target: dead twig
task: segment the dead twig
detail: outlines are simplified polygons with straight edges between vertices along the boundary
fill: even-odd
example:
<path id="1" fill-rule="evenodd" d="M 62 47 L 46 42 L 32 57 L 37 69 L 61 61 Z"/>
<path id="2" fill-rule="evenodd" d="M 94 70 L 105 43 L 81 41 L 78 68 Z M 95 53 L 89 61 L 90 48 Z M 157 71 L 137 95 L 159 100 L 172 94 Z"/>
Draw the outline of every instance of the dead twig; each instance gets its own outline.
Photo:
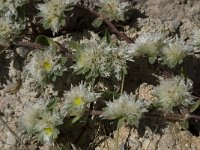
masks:
<path id="1" fill-rule="evenodd" d="M 44 46 L 40 44 L 28 42 L 16 41 L 12 43 L 13 45 L 22 47 L 26 47 L 36 49 L 43 49 L 47 46 Z M 68 58 L 72 58 L 73 57 L 72 52 L 71 52 L 66 48 L 62 46 L 62 45 L 57 42 L 56 43 L 59 47 L 62 52 L 66 52 L 65 53 Z"/>
<path id="2" fill-rule="evenodd" d="M 41 45 L 40 44 L 27 42 L 17 41 L 18 42 L 14 42 L 11 44 L 18 46 L 31 48 L 38 49 L 43 49 L 46 47 Z"/>

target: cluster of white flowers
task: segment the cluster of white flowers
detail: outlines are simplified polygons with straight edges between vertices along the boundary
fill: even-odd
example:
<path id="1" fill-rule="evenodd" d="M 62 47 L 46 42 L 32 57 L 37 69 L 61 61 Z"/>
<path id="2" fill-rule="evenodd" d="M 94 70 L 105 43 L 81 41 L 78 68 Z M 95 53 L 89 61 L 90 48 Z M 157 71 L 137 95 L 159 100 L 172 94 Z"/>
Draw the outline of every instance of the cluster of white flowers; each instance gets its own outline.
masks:
<path id="1" fill-rule="evenodd" d="M 83 115 L 87 108 L 88 104 L 97 100 L 100 96 L 100 94 L 93 91 L 90 86 L 86 86 L 86 84 L 81 83 L 77 86 L 72 86 L 70 91 L 66 91 L 64 94 L 63 98 L 62 105 L 58 105 L 51 106 L 51 103 L 46 103 L 51 101 L 50 100 L 46 100 L 39 98 L 34 99 L 35 103 L 31 102 L 30 102 L 26 105 L 25 106 L 23 111 L 22 112 L 23 114 L 21 115 L 19 125 L 20 125 L 20 129 L 23 133 L 25 130 L 27 134 L 36 136 L 40 141 L 46 144 L 51 145 L 52 145 L 54 141 L 57 137 L 59 133 L 57 126 L 62 124 L 65 117 L 69 117 L 74 116 L 79 118 Z M 53 106 L 53 109 L 49 109 L 52 107 Z"/>
<path id="2" fill-rule="evenodd" d="M 50 47 L 49 47 L 44 50 L 38 50 L 35 52 L 34 53 L 30 61 L 25 67 L 25 73 L 27 73 L 27 77 L 32 77 L 36 82 L 40 83 L 44 82 L 44 83 L 50 80 L 52 80 L 54 74 L 56 77 L 57 73 L 57 72 L 61 72 L 61 76 L 62 74 L 62 72 L 65 71 L 64 66 L 59 62 L 62 56 L 60 55 L 56 55 L 56 52 L 54 48 Z"/>
<path id="3" fill-rule="evenodd" d="M 58 31 L 60 27 L 65 25 L 65 17 L 64 13 L 65 9 L 65 0 L 45 0 L 45 3 L 43 4 L 38 4 L 38 8 L 40 11 L 38 15 L 40 17 L 42 17 L 41 22 L 42 23 L 44 28 L 47 29 L 51 28 L 51 29 L 54 35 L 57 31 Z"/>
<path id="4" fill-rule="evenodd" d="M 11 20 L 9 21 L 13 20 L 11 21 L 16 22 L 16 18 L 17 18 L 19 14 L 18 15 L 18 11 L 17 9 L 25 4 L 29 2 L 29 0 L 0 0 L 0 16 L 6 18 L 6 20 Z"/>
<path id="5" fill-rule="evenodd" d="M 93 36 L 89 39 L 84 39 L 81 43 L 81 47 L 80 45 L 78 50 L 77 48 L 75 52 L 76 59 L 76 63 L 72 67 L 79 73 L 85 74 L 87 78 L 100 76 L 104 77 L 108 77 L 114 74 L 114 75 L 118 80 L 121 79 L 122 72 L 126 74 L 126 61 L 133 61 L 132 56 L 132 51 L 128 45 L 122 42 L 119 46 L 113 43 L 107 43 L 103 38 L 102 40 L 95 36 Z"/>
<path id="6" fill-rule="evenodd" d="M 43 4 L 38 4 L 38 9 L 41 11 L 38 14 L 39 17 L 42 17 L 41 21 L 40 21 L 45 29 L 51 29 L 54 35 L 60 28 L 60 27 L 65 25 L 65 16 L 64 12 L 68 10 L 70 8 L 66 8 L 69 6 L 75 3 L 77 1 L 69 0 L 45 0 Z"/>
<path id="7" fill-rule="evenodd" d="M 191 103 L 191 96 L 188 90 L 189 90 L 189 86 L 186 84 L 185 84 L 184 80 L 179 77 L 173 77 L 175 78 L 171 78 L 163 80 L 162 80 L 158 86 L 154 88 L 154 92 L 153 92 L 155 97 L 156 97 L 154 105 L 162 108 L 162 111 L 168 112 L 172 111 L 173 107 L 180 105 L 186 105 L 190 103 Z"/>
<path id="8" fill-rule="evenodd" d="M 164 42 L 165 38 L 165 36 L 163 34 L 159 33 L 145 33 L 147 34 L 140 35 L 136 40 L 134 44 L 131 44 L 132 49 L 136 50 L 135 51 L 135 56 L 147 55 L 149 57 L 149 61 L 150 63 L 154 63 L 157 58 L 158 55 L 165 44 Z"/>
<path id="9" fill-rule="evenodd" d="M 64 100 L 63 114 L 80 117 L 82 116 L 86 109 L 88 104 L 97 100 L 97 99 L 100 95 L 97 93 L 93 92 L 90 86 L 87 87 L 86 84 L 80 83 L 79 86 L 72 86 L 70 91 L 65 92 L 64 97 L 63 96 Z"/>
<path id="10" fill-rule="evenodd" d="M 191 51 L 189 47 L 181 40 L 180 39 L 176 39 L 174 42 L 170 42 L 170 40 L 167 45 L 162 49 L 161 54 L 161 59 L 165 65 L 170 66 L 168 67 L 173 68 L 177 65 L 182 63 L 183 62 L 183 58 L 187 55 L 191 53 Z"/>
<path id="11" fill-rule="evenodd" d="M 8 12 L 12 14 L 13 15 L 17 15 L 14 13 L 18 12 L 16 10 L 17 7 L 24 5 L 24 4 L 29 2 L 29 0 L 0 0 L 0 13 L 1 11 L 5 13 L 6 12 L 7 13 Z"/>
<path id="12" fill-rule="evenodd" d="M 54 111 L 50 111 L 48 110 L 46 102 L 42 99 L 36 99 L 36 103 L 33 103 L 29 102 L 24 108 L 23 113 L 20 119 L 20 127 L 22 131 L 26 131 L 29 134 L 38 136 L 38 139 L 43 142 L 47 144 L 53 144 L 53 142 L 57 137 L 59 133 L 59 131 L 56 127 L 61 124 L 62 124 L 62 119 L 63 119 L 59 113 L 60 112 Z"/>
<path id="13" fill-rule="evenodd" d="M 2 45 L 6 43 L 4 42 L 7 42 L 11 37 L 14 29 L 13 28 L 12 23 L 11 25 L 8 21 L 1 17 L 0 20 L 0 44 Z"/>
<path id="14" fill-rule="evenodd" d="M 18 1 L 10 0 L 0 0 L 0 45 L 2 45 L 7 46 L 12 39 L 15 35 L 19 34 L 20 30 L 23 29 L 23 25 L 18 23 L 16 18 L 18 17 L 18 13 L 17 8 L 25 4 L 28 0 L 16 0 Z"/>
<path id="15" fill-rule="evenodd" d="M 134 50 L 134 57 L 146 55 L 147 57 L 148 55 L 149 61 L 152 65 L 156 60 L 157 59 L 162 62 L 162 64 L 166 65 L 171 68 L 173 68 L 177 65 L 182 63 L 184 58 L 188 55 L 192 54 L 192 48 L 183 41 L 183 40 L 176 37 L 172 39 L 167 39 L 162 33 L 158 33 L 154 32 L 156 33 L 146 33 L 139 36 L 136 40 L 134 44 L 130 44 L 129 47 Z M 198 43 L 197 39 L 198 39 L 197 34 L 192 38 L 196 39 L 196 43 Z"/>
<path id="16" fill-rule="evenodd" d="M 104 77 L 108 77 L 110 74 L 110 68 L 109 68 L 107 56 L 109 55 L 110 45 L 103 41 L 102 43 L 98 38 L 97 40 L 95 36 L 94 38 L 88 39 L 84 39 L 81 43 L 82 46 L 81 49 L 77 49 L 74 53 L 76 58 L 76 64 L 75 64 L 72 66 L 76 72 L 77 70 L 78 72 L 79 73 L 86 74 L 86 78 L 95 77 L 96 77 L 99 75 Z"/>
<path id="17" fill-rule="evenodd" d="M 96 33 L 91 33 L 90 39 L 83 38 L 80 42 L 69 41 L 68 35 L 57 37 L 57 44 L 46 37 L 51 46 L 36 50 L 21 55 L 20 51 L 29 51 L 24 48 L 20 50 L 21 46 L 31 46 L 32 42 L 20 46 L 20 42 L 26 41 L 32 41 L 36 34 L 28 36 L 36 30 L 41 34 L 46 34 L 36 26 L 38 18 L 45 29 L 51 29 L 54 36 L 65 24 L 67 14 L 72 14 L 73 12 L 68 13 L 77 2 L 84 3 L 83 1 L 77 0 L 0 0 L 0 47 L 6 47 L 3 51 L 10 60 L 11 56 L 23 57 L 23 59 L 26 64 L 23 69 L 24 76 L 17 82 L 4 89 L 6 99 L 13 99 L 15 93 L 22 103 L 26 100 L 32 101 L 25 105 L 19 120 L 21 131 L 35 137 L 40 141 L 48 145 L 52 145 L 60 133 L 59 128 L 65 126 L 63 119 L 68 119 L 71 126 L 76 120 L 83 119 L 85 115 L 91 115 L 94 111 L 90 111 L 89 106 L 99 107 L 102 113 L 100 117 L 110 120 L 122 120 L 132 125 L 138 126 L 140 120 L 143 114 L 149 110 L 150 102 L 136 97 L 132 94 L 123 93 L 117 94 L 118 84 L 106 85 L 108 82 L 100 77 L 114 79 L 118 81 L 122 80 L 121 85 L 122 91 L 124 84 L 123 75 L 127 74 L 127 62 L 133 62 L 135 58 L 142 56 L 147 56 L 151 64 L 158 62 L 171 68 L 173 68 L 182 63 L 184 58 L 192 53 L 191 49 L 200 49 L 200 29 L 195 29 L 191 39 L 193 40 L 190 48 L 187 42 L 176 37 L 172 37 L 167 39 L 163 33 L 148 33 L 142 34 L 136 39 L 134 43 L 128 44 L 124 41 L 120 41 L 115 37 L 110 37 L 107 31 L 105 37 L 101 38 Z M 160 85 L 153 87 L 153 95 L 150 88 L 144 90 L 150 92 L 147 97 L 150 95 L 153 100 L 151 104 L 156 107 L 150 107 L 165 112 L 173 112 L 177 106 L 192 104 L 192 98 L 189 85 L 180 77 L 178 76 L 168 79 L 161 80 Z M 119 0 L 95 0 L 93 8 L 98 11 L 98 18 L 92 23 L 98 27 L 106 19 L 110 21 L 124 21 L 128 12 L 131 8 L 131 2 Z M 78 74 L 83 74 L 86 80 L 77 85 L 72 85 L 70 90 L 65 91 L 66 84 L 73 84 L 71 77 L 73 71 Z M 8 75 L 10 79 L 20 76 L 20 71 L 15 69 L 14 59 L 10 64 L 10 70 Z M 104 98 L 109 99 L 110 95 L 118 97 L 105 102 L 106 107 L 102 108 L 97 102 Z M 15 51 L 7 56 L 7 47 L 19 46 Z M 34 42 L 44 44 L 42 39 L 43 35 L 39 35 Z M 28 13 L 28 7 L 32 7 L 34 4 L 34 12 L 39 14 Z M 64 79 L 62 86 L 57 86 L 56 83 L 60 83 Z M 63 58 L 64 52 L 70 59 Z M 73 49 L 72 54 L 68 48 Z M 140 96 L 142 89 L 137 94 Z M 3 105 L 6 109 L 7 102 Z M 105 92 L 101 95 L 100 90 Z M 62 78 L 55 78 L 58 76 L 62 76 Z M 90 81 L 94 84 L 92 88 Z M 67 70 L 67 66 L 72 68 Z M 65 42 L 69 45 L 64 46 Z M 70 60 L 68 64 L 65 61 Z M 24 41 L 16 41 L 20 39 Z M 52 97 L 52 101 L 48 100 Z M 28 29 L 23 28 L 28 26 Z M 138 34 L 135 31 L 134 35 Z"/>
<path id="18" fill-rule="evenodd" d="M 147 111 L 148 104 L 146 103 L 142 100 L 136 100 L 134 96 L 132 94 L 128 95 L 127 93 L 123 93 L 118 99 L 115 99 L 111 102 L 106 102 L 107 106 L 108 107 L 103 108 L 103 112 L 102 116 L 105 118 L 110 120 L 123 118 L 130 124 L 138 126 L 139 120 L 142 116 L 144 112 L 148 112 Z"/>
<path id="19" fill-rule="evenodd" d="M 105 17 L 110 19 L 111 21 L 113 20 L 117 21 L 119 20 L 123 20 L 121 21 L 125 20 L 125 16 L 124 13 L 129 10 L 130 6 L 130 3 L 128 2 L 122 2 L 119 0 L 99 0 L 98 3 L 99 8 L 100 6 L 99 13 Z"/>
<path id="20" fill-rule="evenodd" d="M 111 64 L 110 66 L 112 71 L 110 72 L 114 72 L 115 77 L 119 80 L 122 78 L 122 73 L 126 74 L 127 70 L 127 61 L 131 61 L 132 63 L 133 59 L 133 51 L 126 42 L 121 42 L 120 45 L 115 48 L 112 48 L 110 52 L 112 52 L 108 55 L 110 56 L 110 60 L 109 60 Z"/>

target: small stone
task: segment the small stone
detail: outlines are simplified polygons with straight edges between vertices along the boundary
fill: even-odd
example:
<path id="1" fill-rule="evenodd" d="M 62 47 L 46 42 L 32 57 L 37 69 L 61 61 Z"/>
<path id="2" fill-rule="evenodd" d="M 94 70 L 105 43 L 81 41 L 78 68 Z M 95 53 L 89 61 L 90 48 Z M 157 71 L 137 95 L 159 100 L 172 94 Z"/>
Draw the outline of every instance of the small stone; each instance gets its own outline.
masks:
<path id="1" fill-rule="evenodd" d="M 143 143 L 142 144 L 142 149 L 145 149 L 143 150 L 148 149 L 148 147 L 151 141 L 149 140 L 151 139 L 145 139 Z"/>
<path id="2" fill-rule="evenodd" d="M 2 149 L 4 145 L 2 141 L 0 139 L 0 149 Z"/>
<path id="3" fill-rule="evenodd" d="M 12 83 L 8 85 L 4 91 L 5 93 L 9 93 L 14 94 L 20 89 L 22 83 L 21 79 L 19 79 L 14 83 Z"/>
<path id="4" fill-rule="evenodd" d="M 152 93 L 153 89 L 153 86 L 151 85 L 146 84 L 148 83 L 142 83 L 139 88 L 138 88 L 136 92 L 138 96 L 139 99 L 143 99 L 149 101 L 150 102 L 154 101 L 155 98 Z"/>
<path id="5" fill-rule="evenodd" d="M 27 58 L 26 57 L 28 54 L 30 50 L 24 48 L 18 47 L 20 48 L 16 48 L 16 51 L 19 56 L 23 58 Z"/>
<path id="6" fill-rule="evenodd" d="M 7 137 L 6 142 L 8 144 L 5 145 L 5 149 L 9 149 L 13 148 L 16 144 L 16 140 L 14 136 L 8 131 L 6 133 Z"/>
<path id="7" fill-rule="evenodd" d="M 181 24 L 181 21 L 179 20 L 175 20 L 173 21 L 172 21 L 169 27 L 170 32 L 176 32 L 179 28 Z"/>

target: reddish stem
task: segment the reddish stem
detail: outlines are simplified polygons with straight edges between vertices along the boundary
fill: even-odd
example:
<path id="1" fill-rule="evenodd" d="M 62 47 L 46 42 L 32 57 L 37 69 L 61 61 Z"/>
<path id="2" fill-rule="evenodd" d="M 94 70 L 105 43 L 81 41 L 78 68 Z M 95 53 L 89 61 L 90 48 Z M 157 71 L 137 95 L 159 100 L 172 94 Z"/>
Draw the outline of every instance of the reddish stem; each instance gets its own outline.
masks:
<path id="1" fill-rule="evenodd" d="M 132 43 L 131 39 L 124 33 L 119 31 L 112 23 L 108 18 L 106 18 L 97 12 L 93 10 L 89 9 L 88 8 L 81 5 L 77 5 L 79 4 L 75 5 L 77 7 L 87 11 L 91 14 L 99 18 L 103 18 L 101 19 L 110 27 L 113 32 L 117 34 L 117 35 L 123 39 L 128 43 L 130 43 L 128 44 Z"/>

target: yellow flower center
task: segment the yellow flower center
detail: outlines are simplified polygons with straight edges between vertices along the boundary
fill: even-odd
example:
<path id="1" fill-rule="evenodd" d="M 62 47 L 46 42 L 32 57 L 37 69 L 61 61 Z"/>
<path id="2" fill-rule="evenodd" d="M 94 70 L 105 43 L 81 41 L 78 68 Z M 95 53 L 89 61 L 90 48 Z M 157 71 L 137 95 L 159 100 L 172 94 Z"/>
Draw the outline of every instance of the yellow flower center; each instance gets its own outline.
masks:
<path id="1" fill-rule="evenodd" d="M 84 66 L 88 64 L 89 62 L 90 64 L 89 60 L 90 60 L 89 56 L 86 56 L 83 52 L 80 56 L 80 57 L 78 61 L 80 61 L 78 63 L 82 66 Z"/>
<path id="2" fill-rule="evenodd" d="M 51 62 L 47 60 L 42 62 L 44 63 L 42 65 L 46 72 L 47 71 L 51 71 L 52 67 L 53 67 Z"/>
<path id="3" fill-rule="evenodd" d="M 77 106 L 81 106 L 85 104 L 84 100 L 85 99 L 81 97 L 77 97 L 76 99 L 75 97 L 74 104 Z"/>
<path id="4" fill-rule="evenodd" d="M 49 128 L 51 127 L 47 128 L 44 128 L 44 131 L 46 135 L 50 136 L 53 132 L 53 128 Z"/>

